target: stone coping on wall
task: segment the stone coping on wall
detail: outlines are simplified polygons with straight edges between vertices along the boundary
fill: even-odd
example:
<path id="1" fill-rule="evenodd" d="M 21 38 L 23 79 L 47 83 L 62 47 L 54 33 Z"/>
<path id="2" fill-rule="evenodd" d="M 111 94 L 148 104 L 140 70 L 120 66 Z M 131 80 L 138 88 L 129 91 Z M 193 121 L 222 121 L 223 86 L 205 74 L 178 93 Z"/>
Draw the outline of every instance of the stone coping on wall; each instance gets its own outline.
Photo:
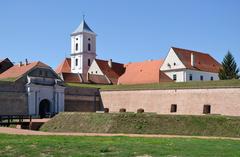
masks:
<path id="1" fill-rule="evenodd" d="M 239 88 L 240 91 L 240 86 L 235 86 L 237 87 L 231 86 L 222 86 L 220 87 L 197 87 L 181 88 L 143 88 L 129 89 L 125 88 L 127 89 L 99 89 L 100 92 L 104 92 L 119 91 L 141 91 L 156 90 L 201 90 L 216 89 L 235 89 Z"/>

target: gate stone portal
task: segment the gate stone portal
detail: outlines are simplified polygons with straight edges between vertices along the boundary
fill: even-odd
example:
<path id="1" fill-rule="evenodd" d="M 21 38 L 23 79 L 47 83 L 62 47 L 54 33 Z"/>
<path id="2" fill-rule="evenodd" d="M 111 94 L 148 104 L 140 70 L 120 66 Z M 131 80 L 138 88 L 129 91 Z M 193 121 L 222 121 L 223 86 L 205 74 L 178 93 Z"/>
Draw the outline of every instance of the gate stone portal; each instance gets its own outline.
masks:
<path id="1" fill-rule="evenodd" d="M 40 118 L 44 118 L 48 115 L 50 114 L 50 106 L 51 104 L 49 100 L 45 99 L 41 101 L 39 105 L 39 112 Z"/>

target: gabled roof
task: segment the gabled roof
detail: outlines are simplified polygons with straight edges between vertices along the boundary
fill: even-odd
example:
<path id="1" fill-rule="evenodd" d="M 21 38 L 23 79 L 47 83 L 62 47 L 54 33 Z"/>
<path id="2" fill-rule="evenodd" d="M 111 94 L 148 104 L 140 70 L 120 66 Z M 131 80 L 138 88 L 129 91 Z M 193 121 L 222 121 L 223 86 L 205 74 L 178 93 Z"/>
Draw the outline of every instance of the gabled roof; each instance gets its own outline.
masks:
<path id="1" fill-rule="evenodd" d="M 13 64 L 8 58 L 4 58 L 6 59 L 0 60 L 0 74 L 4 72 L 13 66 Z"/>
<path id="2" fill-rule="evenodd" d="M 150 60 L 152 61 L 148 61 L 131 63 L 125 65 L 126 69 L 125 73 L 119 78 L 118 83 L 119 84 L 143 84 L 156 83 L 163 82 L 172 81 L 171 79 L 162 72 L 160 71 L 160 67 L 161 67 L 164 61 L 162 60 Z"/>
<path id="3" fill-rule="evenodd" d="M 85 21 L 86 20 L 83 20 L 76 30 L 71 34 L 73 35 L 84 32 L 89 33 L 95 34 L 90 28 Z"/>
<path id="4" fill-rule="evenodd" d="M 63 73 L 61 74 L 64 81 L 64 82 L 71 83 L 81 83 L 82 82 L 79 75 L 75 73 Z"/>
<path id="5" fill-rule="evenodd" d="M 88 83 L 99 84 L 110 84 L 110 83 L 106 77 L 107 76 L 101 75 L 88 74 Z"/>
<path id="6" fill-rule="evenodd" d="M 24 64 L 20 66 L 21 65 L 14 65 L 14 66 L 10 68 L 6 71 L 1 74 L 0 75 L 0 79 L 14 78 L 18 79 L 16 78 L 19 78 L 31 70 L 36 67 L 43 67 L 47 68 L 45 67 L 49 68 L 49 66 L 39 61 L 37 62 L 33 62 L 26 65 L 24 65 Z"/>
<path id="7" fill-rule="evenodd" d="M 200 52 L 185 49 L 173 47 L 172 48 L 178 57 L 180 59 L 187 69 L 196 70 L 198 70 L 208 72 L 218 73 L 220 68 L 221 68 L 221 64 L 217 61 L 211 56 L 208 54 Z M 194 66 L 191 65 L 191 54 L 195 55 L 194 56 Z"/>
<path id="8" fill-rule="evenodd" d="M 8 62 L 12 64 L 12 62 L 8 59 L 10 58 L 6 58 L 1 60 L 0 58 L 0 64 L 3 62 Z"/>
<path id="9" fill-rule="evenodd" d="M 99 67 L 103 73 L 103 74 L 107 76 L 110 81 L 114 84 L 116 84 L 117 83 L 118 79 L 125 71 L 124 64 L 113 62 L 112 63 L 112 67 L 111 67 L 108 65 L 108 61 L 105 60 L 95 59 L 96 62 Z"/>
<path id="10" fill-rule="evenodd" d="M 69 58 L 65 58 L 63 62 L 57 67 L 55 71 L 57 74 L 64 73 L 71 73 L 71 59 Z"/>

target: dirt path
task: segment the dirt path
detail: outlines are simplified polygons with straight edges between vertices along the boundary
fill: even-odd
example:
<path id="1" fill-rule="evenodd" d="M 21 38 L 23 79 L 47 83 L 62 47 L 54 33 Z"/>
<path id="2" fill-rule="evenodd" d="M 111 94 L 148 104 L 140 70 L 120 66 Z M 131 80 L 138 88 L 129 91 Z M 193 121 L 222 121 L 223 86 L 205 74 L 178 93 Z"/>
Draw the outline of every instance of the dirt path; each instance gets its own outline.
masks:
<path id="1" fill-rule="evenodd" d="M 106 137 L 114 136 L 118 136 L 135 137 L 141 137 L 158 138 L 189 138 L 206 139 L 218 139 L 235 140 L 240 140 L 240 138 L 222 137 L 217 137 L 199 136 L 190 136 L 172 135 L 155 135 L 137 134 L 117 134 L 99 133 L 64 133 L 46 132 L 36 131 L 19 129 L 3 127 L 0 127 L 0 133 L 8 134 L 23 135 L 40 135 L 56 136 L 108 136 Z"/>

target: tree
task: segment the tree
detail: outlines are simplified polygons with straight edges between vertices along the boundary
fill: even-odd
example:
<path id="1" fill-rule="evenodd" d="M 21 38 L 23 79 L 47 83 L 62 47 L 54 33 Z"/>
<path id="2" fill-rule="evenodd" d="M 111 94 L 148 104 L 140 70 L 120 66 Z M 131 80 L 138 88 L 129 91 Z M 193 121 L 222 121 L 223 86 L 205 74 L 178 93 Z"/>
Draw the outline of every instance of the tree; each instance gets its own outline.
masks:
<path id="1" fill-rule="evenodd" d="M 225 56 L 222 62 L 222 68 L 221 68 L 219 73 L 219 77 L 221 80 L 234 79 L 239 79 L 240 77 L 238 73 L 239 73 L 239 70 L 235 61 L 234 57 L 229 50 L 228 52 Z"/>

